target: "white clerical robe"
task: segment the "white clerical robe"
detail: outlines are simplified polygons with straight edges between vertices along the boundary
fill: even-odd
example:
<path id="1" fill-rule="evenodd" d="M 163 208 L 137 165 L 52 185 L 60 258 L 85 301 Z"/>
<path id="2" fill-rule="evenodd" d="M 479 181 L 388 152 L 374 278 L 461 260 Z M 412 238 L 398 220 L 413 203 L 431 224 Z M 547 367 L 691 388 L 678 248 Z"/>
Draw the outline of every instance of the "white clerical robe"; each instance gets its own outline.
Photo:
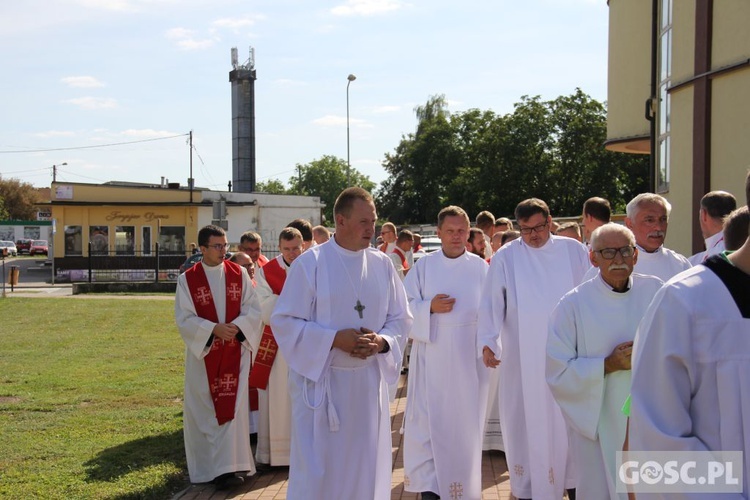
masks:
<path id="1" fill-rule="evenodd" d="M 551 312 L 562 296 L 578 284 L 590 265 L 586 249 L 582 244 L 571 238 L 552 236 L 542 248 L 530 247 L 519 238 L 501 247 L 493 256 L 484 288 L 479 319 L 479 351 L 487 345 L 500 357 L 499 392 L 500 418 L 513 495 L 519 498 L 562 499 L 563 489 L 573 487 L 572 467 L 569 463 L 567 430 L 560 410 L 547 385 L 544 373 L 548 320 Z"/>
<path id="2" fill-rule="evenodd" d="M 633 269 L 634 273 L 654 276 L 665 282 L 677 274 L 692 267 L 689 261 L 685 257 L 680 254 L 662 246 L 654 252 L 649 253 L 641 247 L 637 245 L 638 253 L 637 261 Z M 583 281 L 588 281 L 599 273 L 598 267 L 591 267 L 585 276 Z"/>
<path id="3" fill-rule="evenodd" d="M 269 377 L 267 390 L 258 390 L 259 413 L 258 424 L 258 436 L 255 459 L 259 463 L 275 466 L 288 466 L 290 457 L 291 403 L 288 387 L 288 366 L 281 352 L 277 352 Z M 270 318 L 278 298 L 273 292 L 265 276 L 264 265 L 256 273 L 256 292 L 260 301 L 262 325 L 270 324 Z M 262 327 L 260 333 L 251 340 L 252 352 L 257 354 L 262 334 Z M 288 273 L 288 267 L 282 256 L 278 255 L 274 258 L 282 269 Z"/>
<path id="4" fill-rule="evenodd" d="M 681 274 L 665 284 L 655 297 L 639 327 L 634 347 L 629 449 L 635 451 L 665 450 L 670 451 L 743 451 L 743 495 L 720 494 L 713 496 L 701 493 L 700 498 L 747 498 L 750 482 L 750 335 L 750 277 L 725 261 L 724 266 L 734 278 L 738 295 L 748 313 L 744 317 L 725 283 L 709 268 L 699 265 Z M 694 498 L 694 496 L 674 494 L 668 498 Z M 638 499 L 657 497 L 638 493 Z"/>
<path id="5" fill-rule="evenodd" d="M 419 259 L 404 281 L 406 292 L 414 319 L 410 337 L 413 341 L 404 422 L 404 460 L 405 490 L 414 492 L 433 491 L 445 499 L 460 492 L 467 499 L 481 499 L 481 463 L 483 428 L 486 409 L 488 369 L 477 354 L 477 326 L 480 298 L 488 267 L 484 260 L 468 252 L 452 259 L 437 251 Z M 450 313 L 430 313 L 431 301 L 437 294 L 445 294 L 456 300 Z"/>
<path id="6" fill-rule="evenodd" d="M 725 251 L 724 235 L 722 231 L 720 231 L 704 240 L 706 250 L 695 254 L 688 259 L 692 266 L 698 265 L 708 258 L 714 255 L 720 254 Z"/>
<path id="7" fill-rule="evenodd" d="M 245 335 L 240 363 L 240 372 L 234 419 L 222 425 L 218 425 L 208 383 L 204 359 L 210 350 L 207 345 L 215 323 L 197 316 L 185 275 L 179 275 L 175 300 L 175 315 L 177 326 L 186 346 L 185 360 L 184 409 L 184 436 L 188 469 L 191 483 L 209 482 L 221 474 L 242 471 L 255 472 L 249 439 L 249 416 L 248 379 L 252 353 L 248 338 L 257 333 L 260 327 L 260 306 L 248 273 L 242 272 L 242 303 L 240 315 L 232 321 Z M 225 322 L 226 306 L 224 265 L 211 267 L 203 265 L 220 322 Z"/>
<path id="8" fill-rule="evenodd" d="M 625 435 L 627 419 L 620 410 L 630 391 L 631 370 L 621 370 L 604 375 L 604 362 L 618 344 L 634 340 L 638 325 L 652 299 L 664 282 L 655 277 L 636 274 L 631 275 L 628 291 L 621 293 L 615 292 L 599 275 L 567 293 L 557 305 L 550 318 L 546 370 L 547 382 L 569 426 L 572 448 L 579 475 L 576 479 L 576 495 L 579 500 L 627 499 L 627 494 L 616 494 L 616 452 L 621 450 Z"/>
<path id="9" fill-rule="evenodd" d="M 281 351 L 289 364 L 289 388 L 292 401 L 292 430 L 290 470 L 287 499 L 363 499 L 390 499 L 392 462 L 390 424 L 387 384 L 396 381 L 400 371 L 403 342 L 412 322 L 403 287 L 387 255 L 373 248 L 354 252 L 340 247 L 333 237 L 328 243 L 311 248 L 295 260 L 271 318 L 271 324 Z M 363 327 L 384 336 L 391 350 L 362 360 L 331 346 L 337 330 Z"/>

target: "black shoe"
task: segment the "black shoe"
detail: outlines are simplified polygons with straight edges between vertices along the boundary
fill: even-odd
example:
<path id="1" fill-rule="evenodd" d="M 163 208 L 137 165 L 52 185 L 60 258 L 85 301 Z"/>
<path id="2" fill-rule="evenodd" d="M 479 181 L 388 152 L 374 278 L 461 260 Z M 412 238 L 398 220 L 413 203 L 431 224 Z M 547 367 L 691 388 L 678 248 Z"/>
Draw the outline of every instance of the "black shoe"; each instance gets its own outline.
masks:
<path id="1" fill-rule="evenodd" d="M 219 476 L 214 479 L 215 489 L 218 490 L 227 490 L 244 484 L 244 478 L 233 473 L 226 473 Z"/>
<path id="2" fill-rule="evenodd" d="M 425 491 L 427 492 L 421 492 L 421 498 L 424 500 L 439 500 L 440 496 L 435 493 L 430 491 Z"/>
<path id="3" fill-rule="evenodd" d="M 269 464 L 262 463 L 258 462 L 255 463 L 257 473 L 261 473 L 266 472 L 271 470 L 272 466 Z"/>

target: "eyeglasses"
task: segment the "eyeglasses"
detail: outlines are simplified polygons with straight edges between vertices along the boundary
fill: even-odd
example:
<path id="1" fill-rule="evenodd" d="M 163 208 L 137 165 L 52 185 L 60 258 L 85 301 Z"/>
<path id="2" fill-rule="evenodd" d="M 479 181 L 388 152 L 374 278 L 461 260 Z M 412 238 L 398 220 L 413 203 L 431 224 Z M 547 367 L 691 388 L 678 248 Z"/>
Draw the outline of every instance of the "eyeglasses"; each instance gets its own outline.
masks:
<path id="1" fill-rule="evenodd" d="M 206 245 L 207 248 L 211 248 L 218 251 L 222 251 L 226 250 L 229 246 L 229 244 L 214 244 L 212 245 Z"/>
<path id="2" fill-rule="evenodd" d="M 528 235 L 532 233 L 533 232 L 541 232 L 548 226 L 548 222 L 546 222 L 533 227 L 521 227 L 520 229 L 520 233 L 524 235 Z"/>
<path id="3" fill-rule="evenodd" d="M 635 250 L 633 246 L 626 246 L 619 248 L 606 248 L 599 250 L 594 250 L 594 252 L 598 253 L 604 258 L 608 260 L 614 259 L 618 253 L 624 258 L 630 257 L 634 254 L 634 250 Z"/>

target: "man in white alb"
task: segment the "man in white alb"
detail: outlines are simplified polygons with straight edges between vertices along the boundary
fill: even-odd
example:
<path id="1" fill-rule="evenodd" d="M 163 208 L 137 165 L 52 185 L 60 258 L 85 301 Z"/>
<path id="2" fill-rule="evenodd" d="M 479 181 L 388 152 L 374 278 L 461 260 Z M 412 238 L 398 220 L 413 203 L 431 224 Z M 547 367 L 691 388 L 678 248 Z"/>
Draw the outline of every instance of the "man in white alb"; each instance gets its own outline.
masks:
<path id="1" fill-rule="evenodd" d="M 278 352 L 278 346 L 270 325 L 270 318 L 285 282 L 289 268 L 294 260 L 301 255 L 303 247 L 303 236 L 295 227 L 286 227 L 279 234 L 279 248 L 280 254 L 261 267 L 258 273 L 256 290 L 260 303 L 264 327 L 261 334 L 251 338 L 251 346 L 256 354 L 250 376 L 250 387 L 258 389 L 259 410 L 258 437 L 255 458 L 257 465 L 288 466 L 290 453 L 291 405 L 288 388 L 288 367 L 283 355 Z"/>
<path id="2" fill-rule="evenodd" d="M 634 346 L 629 445 L 630 451 L 738 451 L 743 453 L 743 463 L 734 465 L 742 468 L 741 494 L 702 494 L 647 495 L 637 494 L 637 498 L 747 498 L 750 491 L 750 406 L 747 401 L 750 372 L 750 237 L 736 252 L 711 256 L 704 263 L 680 274 L 665 284 L 653 300 L 638 330 Z M 750 173 L 746 179 L 746 197 L 750 202 Z M 732 476 L 738 477 L 740 472 L 735 468 Z"/>
<path id="3" fill-rule="evenodd" d="M 697 253 L 688 259 L 692 265 L 700 264 L 710 256 L 722 253 L 725 249 L 723 233 L 723 226 L 724 220 L 732 211 L 736 209 L 736 200 L 732 194 L 724 191 L 712 191 L 703 196 L 700 203 L 699 215 L 698 219 L 705 245 L 705 250 Z"/>
<path id="4" fill-rule="evenodd" d="M 483 293 L 479 319 L 479 354 L 483 355 L 486 366 L 499 367 L 499 393 L 500 419 L 513 495 L 517 498 L 562 498 L 564 488 L 573 488 L 572 467 L 568 465 L 568 435 L 562 415 L 548 388 L 543 369 L 546 359 L 546 340 L 550 313 L 563 295 L 579 284 L 590 264 L 585 246 L 573 239 L 551 235 L 549 209 L 543 200 L 532 198 L 519 203 L 515 212 L 522 236 L 500 248 L 492 258 Z"/>
<path id="5" fill-rule="evenodd" d="M 395 381 L 399 375 L 402 355 L 401 349 L 412 322 L 403 286 L 387 254 L 370 247 L 377 215 L 372 196 L 361 188 L 353 187 L 342 191 L 334 205 L 336 230 L 333 238 L 326 244 L 314 247 L 300 256 L 292 267 L 271 318 L 271 324 L 282 354 L 289 365 L 289 387 L 292 404 L 292 421 L 291 458 L 287 499 L 298 499 L 389 499 L 391 495 L 391 437 L 387 384 Z"/>
<path id="6" fill-rule="evenodd" d="M 203 257 L 201 262 L 179 276 L 175 300 L 175 319 L 185 345 L 184 435 L 187 464 L 191 482 L 198 483 L 213 481 L 218 489 L 226 489 L 241 484 L 245 473 L 256 473 L 249 440 L 249 423 L 248 378 L 251 362 L 250 336 L 255 335 L 260 326 L 260 310 L 259 303 L 247 271 L 238 265 L 223 259 L 228 246 L 225 231 L 218 226 L 206 226 L 198 232 L 198 241 Z"/>
<path id="7" fill-rule="evenodd" d="M 488 370 L 477 352 L 477 323 L 481 291 L 488 267 L 484 259 L 466 251 L 465 243 L 470 227 L 468 215 L 460 207 L 450 206 L 441 210 L 438 216 L 437 233 L 443 248 L 420 259 L 403 282 L 415 320 L 409 336 L 413 340 L 404 424 L 404 482 L 406 491 L 421 492 L 422 499 L 452 498 L 480 498 L 482 440 L 486 407 Z"/>
<path id="8" fill-rule="evenodd" d="M 616 452 L 621 450 L 626 428 L 626 418 L 620 410 L 630 391 L 630 363 L 633 340 L 639 323 L 652 299 L 663 283 L 659 278 L 631 273 L 639 255 L 632 232 L 623 226 L 608 222 L 594 230 L 590 238 L 590 261 L 601 273 L 566 294 L 555 308 L 550 319 L 546 371 L 547 382 L 569 425 L 572 451 L 577 468 L 576 489 L 577 500 L 626 499 L 627 494 L 616 494 Z"/>

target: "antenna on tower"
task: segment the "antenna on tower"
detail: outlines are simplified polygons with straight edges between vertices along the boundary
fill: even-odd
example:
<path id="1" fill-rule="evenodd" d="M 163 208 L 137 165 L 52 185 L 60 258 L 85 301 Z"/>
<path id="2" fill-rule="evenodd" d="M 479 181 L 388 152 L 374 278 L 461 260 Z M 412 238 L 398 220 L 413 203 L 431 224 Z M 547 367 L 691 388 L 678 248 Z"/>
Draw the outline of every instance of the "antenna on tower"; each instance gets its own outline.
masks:
<path id="1" fill-rule="evenodd" d="M 231 48 L 231 63 L 233 68 L 236 69 L 238 68 L 238 52 L 236 47 L 232 47 L 234 48 Z"/>
<path id="2" fill-rule="evenodd" d="M 255 50 L 251 45 L 249 48 L 249 58 L 247 64 L 248 69 L 253 70 L 255 67 Z"/>

